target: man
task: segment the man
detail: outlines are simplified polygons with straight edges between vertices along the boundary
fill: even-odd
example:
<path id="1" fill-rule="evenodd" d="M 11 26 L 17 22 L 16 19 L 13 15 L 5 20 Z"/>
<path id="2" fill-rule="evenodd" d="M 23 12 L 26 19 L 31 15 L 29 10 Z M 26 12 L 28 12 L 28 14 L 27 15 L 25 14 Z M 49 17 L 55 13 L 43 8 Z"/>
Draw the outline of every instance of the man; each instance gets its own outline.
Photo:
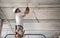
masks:
<path id="1" fill-rule="evenodd" d="M 15 37 L 18 38 L 22 38 L 24 33 L 23 28 L 24 30 L 23 25 L 23 17 L 25 17 L 29 12 L 29 8 L 27 7 L 23 15 L 21 11 L 18 7 L 15 11 L 15 18 L 16 22 L 15 31 Z"/>

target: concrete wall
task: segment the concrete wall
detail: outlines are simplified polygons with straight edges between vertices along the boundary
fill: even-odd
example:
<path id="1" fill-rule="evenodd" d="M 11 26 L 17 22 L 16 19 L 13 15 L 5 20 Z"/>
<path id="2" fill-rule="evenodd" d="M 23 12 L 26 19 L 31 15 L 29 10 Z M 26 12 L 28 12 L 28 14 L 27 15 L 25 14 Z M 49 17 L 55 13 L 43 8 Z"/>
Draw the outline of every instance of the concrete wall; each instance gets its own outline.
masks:
<path id="1" fill-rule="evenodd" d="M 1 36 L 1 18 L 0 20 L 0 38 Z"/>
<path id="2" fill-rule="evenodd" d="M 0 38 L 1 38 L 1 35 L 3 23 L 2 19 L 0 19 Z"/>
<path id="3" fill-rule="evenodd" d="M 34 34 L 32 33 L 36 34 L 34 33 L 41 34 L 42 34 L 46 35 L 47 38 L 57 38 L 60 34 L 60 0 L 29 0 L 30 1 L 28 6 L 30 7 L 30 13 L 25 17 L 24 18 L 24 29 L 27 31 L 24 33 L 28 34 L 26 33 L 31 33 Z M 25 9 L 26 8 L 28 0 L 18 0 L 19 1 L 15 0 L 10 0 L 12 1 L 8 0 L 0 0 L 0 6 L 3 12 L 9 20 L 12 26 L 13 29 L 15 25 L 15 20 L 13 10 L 13 8 L 19 7 L 23 13 Z M 9 26 L 9 24 L 5 19 L 3 26 L 4 24 L 2 31 L 2 36 L 3 38 L 6 34 L 10 33 L 14 33 L 11 31 L 11 26 Z M 36 19 L 35 16 L 39 19 L 39 23 L 38 24 L 37 20 L 34 19 Z M 4 20 L 5 18 L 1 16 Z M 35 12 L 36 15 L 34 15 Z"/>
<path id="4" fill-rule="evenodd" d="M 29 21 L 25 21 L 24 24 L 24 29 L 26 30 L 25 33 L 26 34 L 42 34 L 46 35 L 47 38 L 57 38 L 60 34 L 60 21 L 58 20 L 41 20 L 40 23 L 38 23 L 35 21 L 34 20 L 35 23 L 32 22 L 31 24 L 31 22 L 27 23 Z M 8 23 L 7 25 L 7 22 L 4 22 L 3 31 L 2 29 L 3 33 L 2 31 L 2 36 L 5 36 L 6 34 L 13 33 L 11 28 Z M 12 26 L 13 29 L 15 25 L 15 22 L 10 22 Z M 30 21 L 32 21 L 31 19 Z"/>

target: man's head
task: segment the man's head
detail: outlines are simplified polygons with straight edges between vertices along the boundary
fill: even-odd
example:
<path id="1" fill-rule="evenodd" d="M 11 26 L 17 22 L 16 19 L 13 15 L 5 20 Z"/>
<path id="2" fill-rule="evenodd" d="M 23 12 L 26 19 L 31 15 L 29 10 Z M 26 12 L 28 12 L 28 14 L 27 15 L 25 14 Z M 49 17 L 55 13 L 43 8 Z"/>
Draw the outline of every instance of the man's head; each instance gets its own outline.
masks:
<path id="1" fill-rule="evenodd" d="M 21 11 L 18 7 L 15 11 L 15 13 L 17 13 L 21 12 Z"/>

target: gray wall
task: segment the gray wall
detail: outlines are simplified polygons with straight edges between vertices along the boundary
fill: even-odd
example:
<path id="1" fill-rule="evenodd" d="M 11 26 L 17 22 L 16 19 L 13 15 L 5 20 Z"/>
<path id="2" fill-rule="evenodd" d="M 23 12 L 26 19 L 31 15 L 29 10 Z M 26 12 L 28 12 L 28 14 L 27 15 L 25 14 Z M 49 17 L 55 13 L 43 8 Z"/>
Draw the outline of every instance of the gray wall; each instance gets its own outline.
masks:
<path id="1" fill-rule="evenodd" d="M 24 29 L 26 30 L 25 33 L 26 34 L 42 34 L 46 35 L 47 38 L 57 38 L 60 34 L 60 21 L 58 20 L 40 20 L 40 23 L 37 23 L 36 19 L 35 21 L 32 20 L 28 21 L 24 20 Z M 7 25 L 7 22 L 4 22 L 3 31 L 2 29 L 3 33 L 2 31 L 2 36 L 5 36 L 6 34 L 13 33 L 11 28 L 8 23 Z M 15 21 L 10 21 L 10 22 L 12 26 L 13 29 L 15 25 Z"/>
<path id="2" fill-rule="evenodd" d="M 3 24 L 3 20 L 1 18 L 0 21 L 0 38 L 1 38 L 2 28 Z"/>
<path id="3" fill-rule="evenodd" d="M 31 34 L 35 33 L 40 34 L 38 33 L 43 34 L 47 36 L 47 38 L 57 38 L 60 34 L 60 0 L 30 0 L 29 5 L 28 5 L 30 8 L 30 13 L 25 17 L 24 18 L 24 29 L 27 31 L 24 33 L 28 34 L 26 33 L 33 33 Z M 8 0 L 0 0 L 0 6 L 3 12 L 6 16 L 10 22 L 12 26 L 13 29 L 15 25 L 15 20 L 14 16 L 13 9 L 19 7 L 23 13 L 27 5 L 28 0 L 17 0 L 19 1 L 15 0 L 10 0 L 12 1 Z M 3 26 L 2 32 L 2 36 L 4 36 L 9 33 L 13 33 L 11 30 L 11 26 L 9 26 L 9 24 L 5 19 Z M 34 19 L 36 19 L 35 16 L 39 19 L 39 23 L 38 24 L 37 20 Z M 6 18 L 4 17 L 0 16 L 4 19 Z M 34 15 L 35 12 L 36 15 Z"/>

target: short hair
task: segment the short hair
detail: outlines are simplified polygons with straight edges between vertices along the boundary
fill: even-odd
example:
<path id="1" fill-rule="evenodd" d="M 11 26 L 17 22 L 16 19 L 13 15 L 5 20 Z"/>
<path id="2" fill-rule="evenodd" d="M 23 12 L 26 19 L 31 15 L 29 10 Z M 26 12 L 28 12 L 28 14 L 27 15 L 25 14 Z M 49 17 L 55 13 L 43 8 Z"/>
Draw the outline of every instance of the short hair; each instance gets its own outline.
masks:
<path id="1" fill-rule="evenodd" d="M 21 12 L 19 8 L 18 7 L 15 11 L 16 14 L 17 12 L 18 9 L 20 13 Z"/>

